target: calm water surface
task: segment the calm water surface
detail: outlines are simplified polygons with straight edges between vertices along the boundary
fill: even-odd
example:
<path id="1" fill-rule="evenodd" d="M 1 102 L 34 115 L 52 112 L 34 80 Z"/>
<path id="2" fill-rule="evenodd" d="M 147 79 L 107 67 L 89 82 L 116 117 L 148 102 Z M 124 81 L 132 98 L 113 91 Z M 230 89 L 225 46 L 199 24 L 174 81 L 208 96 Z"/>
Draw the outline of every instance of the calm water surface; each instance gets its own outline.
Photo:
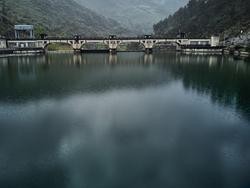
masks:
<path id="1" fill-rule="evenodd" d="M 142 53 L 121 53 L 116 56 L 105 54 L 86 54 L 82 55 L 62 54 L 52 54 L 43 56 L 9 57 L 0 58 L 0 188 L 167 188 L 250 188 L 250 64 L 220 56 L 167 54 L 161 53 L 146 56 Z"/>

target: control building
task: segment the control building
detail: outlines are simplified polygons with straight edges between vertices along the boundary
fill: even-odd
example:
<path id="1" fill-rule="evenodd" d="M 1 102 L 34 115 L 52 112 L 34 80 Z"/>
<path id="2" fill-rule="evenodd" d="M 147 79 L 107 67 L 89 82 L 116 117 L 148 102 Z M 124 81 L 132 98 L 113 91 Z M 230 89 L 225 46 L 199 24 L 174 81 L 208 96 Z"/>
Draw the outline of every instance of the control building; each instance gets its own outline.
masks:
<path id="1" fill-rule="evenodd" d="M 14 26 L 15 34 L 15 38 L 18 39 L 33 39 L 34 37 L 34 26 L 32 25 L 16 25 Z"/>

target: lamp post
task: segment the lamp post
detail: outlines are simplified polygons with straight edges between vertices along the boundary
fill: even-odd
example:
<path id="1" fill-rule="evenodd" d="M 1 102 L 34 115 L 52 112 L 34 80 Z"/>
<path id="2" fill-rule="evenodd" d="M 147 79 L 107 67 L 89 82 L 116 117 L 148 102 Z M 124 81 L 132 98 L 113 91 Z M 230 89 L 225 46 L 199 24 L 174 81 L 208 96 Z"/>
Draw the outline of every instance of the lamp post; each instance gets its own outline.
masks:
<path id="1" fill-rule="evenodd" d="M 243 35 L 244 31 L 242 29 L 240 32 L 240 39 L 242 40 L 243 39 Z"/>

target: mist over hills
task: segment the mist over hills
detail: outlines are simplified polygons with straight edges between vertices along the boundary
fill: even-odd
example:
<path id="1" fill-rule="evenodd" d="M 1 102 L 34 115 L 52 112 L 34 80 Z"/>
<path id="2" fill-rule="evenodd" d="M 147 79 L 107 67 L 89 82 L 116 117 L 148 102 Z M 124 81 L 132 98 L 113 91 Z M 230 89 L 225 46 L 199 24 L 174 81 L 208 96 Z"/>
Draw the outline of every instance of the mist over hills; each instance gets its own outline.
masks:
<path id="1" fill-rule="evenodd" d="M 111 18 L 115 20 L 120 23 L 123 27 L 127 28 L 137 34 L 147 34 L 153 32 L 153 25 L 170 14 L 174 13 L 177 10 L 182 6 L 184 6 L 189 0 L 74 0 L 77 2 L 106 17 Z"/>
<path id="2" fill-rule="evenodd" d="M 45 31 L 50 35 L 55 36 L 71 36 L 75 34 L 80 34 L 84 36 L 105 36 L 109 34 L 116 34 L 121 35 L 128 32 L 126 29 L 122 28 L 120 24 L 113 20 L 106 18 L 83 6 L 78 4 L 73 0 L 0 0 L 0 35 L 5 35 L 9 36 L 13 34 L 13 25 L 18 24 L 32 24 L 36 27 L 37 33 Z"/>

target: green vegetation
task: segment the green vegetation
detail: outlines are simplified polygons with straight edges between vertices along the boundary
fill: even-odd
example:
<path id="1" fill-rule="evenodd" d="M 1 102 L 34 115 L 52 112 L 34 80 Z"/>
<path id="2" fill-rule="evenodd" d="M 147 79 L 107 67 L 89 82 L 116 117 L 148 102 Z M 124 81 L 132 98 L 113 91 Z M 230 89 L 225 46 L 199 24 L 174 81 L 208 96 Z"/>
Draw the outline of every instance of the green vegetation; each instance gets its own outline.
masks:
<path id="1" fill-rule="evenodd" d="M 35 27 L 35 33 L 36 37 L 40 37 L 41 34 L 45 34 L 46 33 L 46 29 L 41 25 L 39 25 Z"/>
<path id="2" fill-rule="evenodd" d="M 119 45 L 117 50 L 120 51 L 143 51 L 144 49 L 143 45 L 139 43 L 133 42 L 131 43 L 123 43 Z"/>
<path id="3" fill-rule="evenodd" d="M 100 50 L 109 49 L 109 46 L 105 44 L 97 43 L 86 43 L 88 44 L 84 44 L 82 47 L 82 49 L 89 50 Z"/>
<path id="4" fill-rule="evenodd" d="M 66 51 L 73 50 L 71 46 L 69 44 L 57 43 L 52 43 L 54 44 L 50 44 L 47 46 L 47 50 L 50 51 L 60 51 L 61 50 L 62 51 Z"/>
<path id="5" fill-rule="evenodd" d="M 46 31 L 50 36 L 71 36 L 77 34 L 85 36 L 100 36 L 107 35 L 111 33 L 118 34 L 122 34 L 124 30 L 123 30 L 119 24 L 112 20 L 103 17 L 80 5 L 73 0 L 0 0 L 0 35 L 13 36 L 13 26 L 16 24 L 30 24 L 35 25 L 35 30 L 39 34 Z"/>
<path id="6" fill-rule="evenodd" d="M 246 62 L 250 62 L 250 57 L 248 57 L 243 60 Z"/>
<path id="7" fill-rule="evenodd" d="M 249 52 L 250 54 L 250 43 L 246 48 L 246 52 Z"/>
<path id="8" fill-rule="evenodd" d="M 245 49 L 246 52 L 250 53 L 250 44 L 248 44 L 248 45 Z M 246 62 L 250 62 L 250 56 L 249 56 L 244 59 Z"/>
<path id="9" fill-rule="evenodd" d="M 157 35 L 166 35 L 175 37 L 179 31 L 184 32 L 190 37 L 208 37 L 215 34 L 221 34 L 223 33 L 230 37 L 230 36 L 234 36 L 239 35 L 241 30 L 246 31 L 250 29 L 250 0 L 190 0 L 188 4 L 184 8 L 180 8 L 177 12 L 154 26 L 154 30 Z"/>

